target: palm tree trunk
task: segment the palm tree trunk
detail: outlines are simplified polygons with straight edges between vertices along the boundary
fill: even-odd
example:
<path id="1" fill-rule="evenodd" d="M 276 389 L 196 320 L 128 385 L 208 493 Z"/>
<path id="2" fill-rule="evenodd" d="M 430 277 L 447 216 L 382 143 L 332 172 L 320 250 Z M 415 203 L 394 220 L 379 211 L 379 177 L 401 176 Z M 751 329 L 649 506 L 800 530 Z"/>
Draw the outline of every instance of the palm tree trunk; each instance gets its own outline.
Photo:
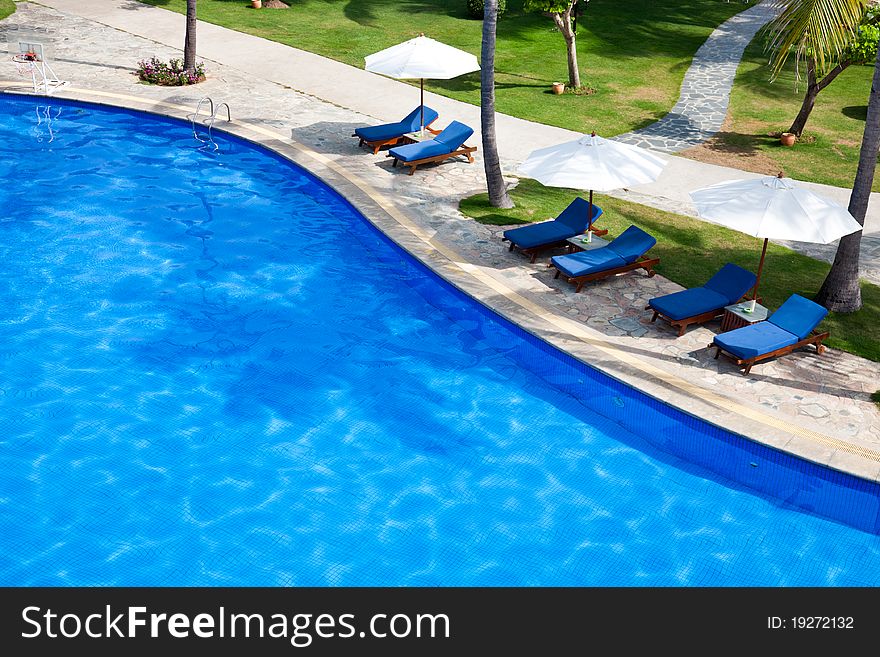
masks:
<path id="1" fill-rule="evenodd" d="M 862 306 L 859 279 L 859 259 L 862 230 L 840 238 L 834 261 L 817 295 L 816 301 L 832 311 L 848 313 L 858 311 Z M 848 208 L 853 217 L 863 226 L 871 192 L 880 144 L 880 50 L 878 50 L 871 89 L 869 97 L 866 120 L 857 171 Z"/>
<path id="2" fill-rule="evenodd" d="M 484 16 L 482 34 L 481 61 L 481 125 L 484 167 L 486 176 L 490 204 L 494 207 L 503 208 L 511 208 L 515 206 L 510 198 L 501 171 L 497 147 L 495 124 L 494 64 L 496 40 L 497 8 L 497 0 L 484 0 Z"/>
<path id="3" fill-rule="evenodd" d="M 187 0 L 186 23 L 184 54 L 184 58 L 183 65 L 185 70 L 191 71 L 195 68 L 196 52 L 196 26 L 197 22 L 196 15 L 196 10 L 197 0 Z"/>

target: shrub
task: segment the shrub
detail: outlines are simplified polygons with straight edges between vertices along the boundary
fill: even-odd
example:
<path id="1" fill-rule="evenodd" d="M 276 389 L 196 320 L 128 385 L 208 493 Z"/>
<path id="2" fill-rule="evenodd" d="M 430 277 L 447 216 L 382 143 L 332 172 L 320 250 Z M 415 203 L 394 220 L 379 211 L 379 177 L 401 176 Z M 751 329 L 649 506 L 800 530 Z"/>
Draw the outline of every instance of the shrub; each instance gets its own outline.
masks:
<path id="1" fill-rule="evenodd" d="M 171 59 L 167 64 L 154 57 L 148 60 L 138 61 L 136 72 L 140 80 L 148 83 L 166 86 L 183 86 L 197 83 L 205 80 L 204 62 L 196 63 L 194 70 L 190 72 L 184 71 L 182 59 Z"/>
<path id="2" fill-rule="evenodd" d="M 482 19 L 484 14 L 484 4 L 483 0 L 466 0 L 468 12 L 473 18 Z M 500 18 L 506 9 L 506 0 L 498 0 L 498 17 Z"/>

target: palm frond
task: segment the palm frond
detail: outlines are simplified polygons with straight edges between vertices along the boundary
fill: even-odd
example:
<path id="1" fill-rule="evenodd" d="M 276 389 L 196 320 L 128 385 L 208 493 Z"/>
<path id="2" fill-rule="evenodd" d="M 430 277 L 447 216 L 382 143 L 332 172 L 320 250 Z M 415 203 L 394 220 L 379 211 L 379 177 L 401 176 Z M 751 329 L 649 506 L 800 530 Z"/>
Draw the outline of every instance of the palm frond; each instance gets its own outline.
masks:
<path id="1" fill-rule="evenodd" d="M 808 58 L 814 59 L 817 74 L 823 76 L 839 62 L 871 0 L 777 0 L 781 10 L 776 17 L 766 24 L 760 33 L 766 40 L 764 52 L 770 52 L 771 79 L 777 78 L 793 52 L 799 65 Z"/>

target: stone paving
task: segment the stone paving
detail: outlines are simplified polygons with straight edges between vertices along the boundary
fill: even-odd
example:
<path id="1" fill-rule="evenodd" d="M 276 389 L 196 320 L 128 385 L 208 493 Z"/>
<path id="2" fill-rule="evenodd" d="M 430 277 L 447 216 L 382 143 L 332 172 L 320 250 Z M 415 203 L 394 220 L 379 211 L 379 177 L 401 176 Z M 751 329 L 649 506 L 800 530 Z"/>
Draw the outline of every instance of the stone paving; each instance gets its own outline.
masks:
<path id="1" fill-rule="evenodd" d="M 644 305 L 650 297 L 682 289 L 659 275 L 649 278 L 639 271 L 589 285 L 581 292 L 553 277 L 545 256 L 533 264 L 501 243 L 502 227 L 486 227 L 465 217 L 457 210 L 458 200 L 486 188 L 480 157 L 474 164 L 454 160 L 407 175 L 405 170 L 391 168 L 389 159 L 360 148 L 350 134 L 354 126 L 376 123 L 372 118 L 253 76 L 213 60 L 207 63 L 209 80 L 193 87 L 165 88 L 139 84 L 133 74 L 137 60 L 154 56 L 164 59 L 180 55 L 179 50 L 91 21 L 31 3 L 19 3 L 17 12 L 0 24 L 0 37 L 14 42 L 20 35 L 39 34 L 51 41 L 56 72 L 72 84 L 55 95 L 136 107 L 183 117 L 206 95 L 231 106 L 234 124 L 227 127 L 278 149 L 309 151 L 317 173 L 332 183 L 398 242 L 466 290 L 566 351 L 687 411 L 762 441 L 870 479 L 880 479 L 880 412 L 868 396 L 880 387 L 877 364 L 834 349 L 819 357 L 810 348 L 757 366 L 747 378 L 725 360 L 715 361 L 707 348 L 718 327 L 716 322 L 692 329 L 681 337 L 661 323 L 652 324 Z M 25 92 L 31 87 L 10 62 L 0 72 L 6 88 Z M 359 193 L 365 190 L 387 210 L 378 213 Z"/>
<path id="2" fill-rule="evenodd" d="M 697 51 L 682 84 L 679 100 L 668 114 L 660 120 L 642 129 L 614 137 L 615 140 L 667 153 L 676 153 L 704 142 L 720 130 L 727 114 L 729 96 L 743 52 L 760 28 L 779 12 L 774 0 L 765 0 L 732 17 L 714 31 Z"/>

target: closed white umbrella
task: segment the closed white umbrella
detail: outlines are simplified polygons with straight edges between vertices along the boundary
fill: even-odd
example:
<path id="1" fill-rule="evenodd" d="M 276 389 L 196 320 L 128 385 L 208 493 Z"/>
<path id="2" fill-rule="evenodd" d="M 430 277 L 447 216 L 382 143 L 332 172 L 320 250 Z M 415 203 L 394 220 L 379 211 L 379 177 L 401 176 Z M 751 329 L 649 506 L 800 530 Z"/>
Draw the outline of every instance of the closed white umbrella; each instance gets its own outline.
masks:
<path id="1" fill-rule="evenodd" d="M 400 79 L 420 79 L 420 104 L 424 107 L 424 79 L 451 79 L 480 69 L 478 61 L 474 55 L 419 34 L 417 37 L 365 57 L 365 70 Z M 424 118 L 422 114 L 421 126 L 424 131 Z"/>
<path id="2" fill-rule="evenodd" d="M 785 177 L 781 173 L 775 176 L 721 182 L 689 193 L 700 217 L 712 223 L 728 227 L 764 240 L 758 268 L 753 298 L 757 298 L 757 292 L 769 239 L 775 239 L 826 244 L 863 228 L 846 208 L 832 200 L 821 196 Z"/>
<path id="3" fill-rule="evenodd" d="M 666 160 L 643 148 L 599 137 L 594 132 L 578 139 L 533 151 L 518 168 L 518 173 L 536 180 L 545 186 L 589 189 L 590 218 L 592 216 L 593 191 L 606 191 L 656 181 L 666 164 Z"/>

